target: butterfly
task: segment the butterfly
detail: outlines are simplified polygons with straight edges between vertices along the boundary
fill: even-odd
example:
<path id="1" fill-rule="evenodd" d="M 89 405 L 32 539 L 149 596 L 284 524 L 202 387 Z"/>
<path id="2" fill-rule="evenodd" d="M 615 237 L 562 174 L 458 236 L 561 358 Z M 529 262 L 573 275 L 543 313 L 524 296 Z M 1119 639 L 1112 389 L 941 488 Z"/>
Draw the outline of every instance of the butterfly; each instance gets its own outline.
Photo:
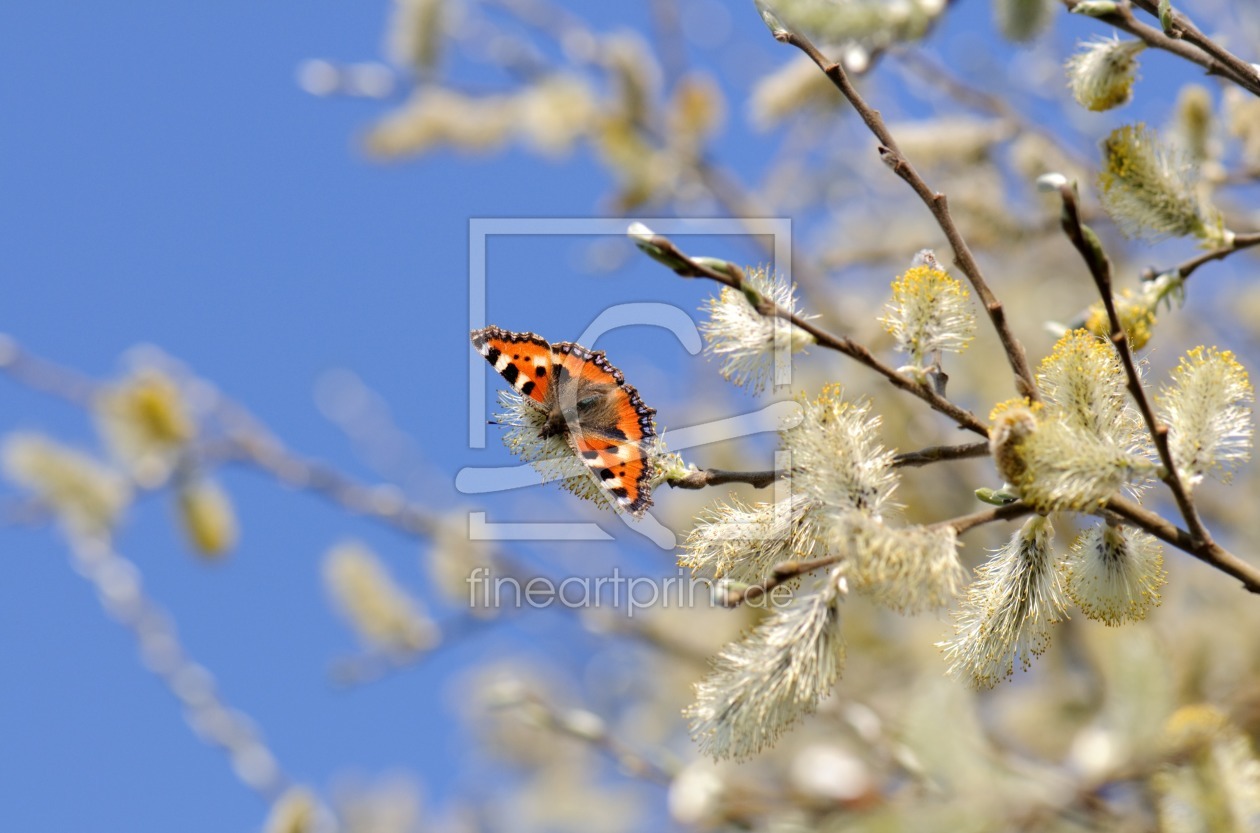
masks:
<path id="1" fill-rule="evenodd" d="M 472 344 L 507 382 L 546 418 L 540 430 L 541 438 L 561 437 L 619 505 L 638 519 L 652 505 L 651 490 L 652 465 L 648 458 L 656 432 L 653 421 L 654 409 L 645 406 L 634 387 L 626 383 L 621 372 L 610 363 L 602 351 L 592 351 L 571 342 L 552 343 L 533 333 L 516 333 L 493 326 L 471 332 Z"/>

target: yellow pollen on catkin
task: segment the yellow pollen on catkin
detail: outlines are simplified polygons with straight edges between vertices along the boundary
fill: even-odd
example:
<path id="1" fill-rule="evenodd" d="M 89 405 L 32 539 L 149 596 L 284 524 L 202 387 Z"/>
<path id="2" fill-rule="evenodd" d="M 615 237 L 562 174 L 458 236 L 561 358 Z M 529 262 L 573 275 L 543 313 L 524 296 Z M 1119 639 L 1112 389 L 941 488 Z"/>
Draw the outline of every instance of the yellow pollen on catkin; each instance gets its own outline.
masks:
<path id="1" fill-rule="evenodd" d="M 1149 342 L 1157 319 L 1153 308 L 1135 296 L 1131 290 L 1125 289 L 1114 299 L 1120 323 L 1125 332 L 1131 348 L 1139 351 Z M 1088 309 L 1084 328 L 1097 337 L 1104 339 L 1110 337 L 1111 325 L 1103 302 L 1097 301 Z"/>
<path id="2" fill-rule="evenodd" d="M 1023 457 L 1022 444 L 1037 428 L 1039 414 L 1042 409 L 1041 403 L 1032 403 L 1027 399 L 1016 398 L 996 404 L 990 414 L 990 446 L 995 465 L 999 473 L 1009 485 L 1019 487 L 1026 477 L 1027 467 Z"/>

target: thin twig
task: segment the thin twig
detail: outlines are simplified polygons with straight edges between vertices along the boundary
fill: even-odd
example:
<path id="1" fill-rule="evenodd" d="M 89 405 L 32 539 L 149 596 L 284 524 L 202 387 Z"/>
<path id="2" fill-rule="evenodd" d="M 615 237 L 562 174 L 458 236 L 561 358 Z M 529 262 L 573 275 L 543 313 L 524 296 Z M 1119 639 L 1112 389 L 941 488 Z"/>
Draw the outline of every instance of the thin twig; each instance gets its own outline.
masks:
<path id="1" fill-rule="evenodd" d="M 815 571 L 837 565 L 845 559 L 844 555 L 838 554 L 804 561 L 795 560 L 785 561 L 774 566 L 769 577 L 760 583 L 730 589 L 719 601 L 726 607 L 736 607 L 746 602 L 755 601 L 787 582 Z M 928 529 L 942 529 L 951 526 L 958 535 L 985 524 L 1022 517 L 1035 511 L 1032 507 L 1020 501 L 1004 506 L 996 507 L 975 513 L 928 525 Z"/>
<path id="2" fill-rule="evenodd" d="M 1144 23 L 1134 16 L 1127 5 L 1121 4 L 1116 13 L 1098 16 L 1099 20 L 1135 36 L 1151 47 L 1168 52 L 1200 66 L 1210 74 L 1231 80 L 1256 95 L 1260 96 L 1260 79 L 1253 70 L 1240 75 L 1230 62 L 1221 60 L 1204 51 L 1203 46 L 1187 37 L 1185 41 L 1169 37 L 1160 29 Z M 1061 0 L 1068 10 L 1073 10 L 1083 0 Z M 1195 37 L 1205 43 L 1212 42 L 1195 29 Z M 1221 53 L 1230 54 L 1213 44 Z"/>
<path id="3" fill-rule="evenodd" d="M 299 490 L 314 492 L 357 514 L 379 519 L 410 535 L 429 539 L 434 535 L 440 522 L 432 513 L 407 501 L 394 486 L 370 486 L 358 483 L 340 472 L 322 463 L 304 458 L 286 449 L 274 441 L 260 442 L 253 436 L 234 434 L 220 440 L 201 446 L 200 455 L 213 459 L 246 464 L 274 476 L 278 481 Z"/>
<path id="4" fill-rule="evenodd" d="M 1172 493 L 1182 516 L 1189 528 L 1196 544 L 1207 545 L 1212 543 L 1210 535 L 1201 520 L 1193 501 L 1176 468 L 1168 436 L 1168 427 L 1159 422 L 1141 379 L 1127 336 L 1116 307 L 1112 290 L 1111 264 L 1096 237 L 1080 223 L 1074 187 L 1066 184 L 1059 189 L 1063 200 L 1062 222 L 1065 233 L 1084 259 L 1104 304 L 1110 324 L 1110 339 L 1124 367 L 1129 393 L 1137 405 L 1158 452 L 1165 471 L 1163 480 Z"/>
<path id="5" fill-rule="evenodd" d="M 736 607 L 746 602 L 754 602 L 778 587 L 794 579 L 820 569 L 834 566 L 844 560 L 844 555 L 833 555 L 804 561 L 794 560 L 781 562 L 772 568 L 770 577 L 759 583 L 730 589 L 719 601 L 724 607 Z"/>
<path id="6" fill-rule="evenodd" d="M 691 471 L 681 477 L 665 480 L 671 487 L 686 489 L 701 489 L 706 487 L 736 483 L 744 483 L 759 489 L 768 486 L 777 480 L 784 472 L 780 470 L 756 471 L 752 472 L 732 471 L 712 468 L 708 469 Z"/>
<path id="7" fill-rule="evenodd" d="M 1204 541 L 1198 540 L 1189 532 L 1178 527 L 1161 516 L 1131 501 L 1120 497 L 1113 497 L 1094 514 L 1110 513 L 1120 518 L 1226 574 L 1239 580 L 1249 592 L 1260 593 L 1260 570 L 1240 559 L 1211 540 Z"/>
<path id="8" fill-rule="evenodd" d="M 541 726 L 578 740 L 588 743 L 610 756 L 628 774 L 666 786 L 670 785 L 678 774 L 680 768 L 671 761 L 654 761 L 635 751 L 608 731 L 605 722 L 593 713 L 583 710 L 562 711 L 532 693 L 526 693 L 519 701 L 507 703 L 503 706 L 523 709 L 527 715 Z"/>
<path id="9" fill-rule="evenodd" d="M 961 535 L 976 527 L 990 523 L 1018 518 L 1032 513 L 1036 510 L 1026 504 L 1018 501 L 1012 503 L 929 525 L 930 528 L 940 529 L 951 527 L 957 535 Z"/>
<path id="10" fill-rule="evenodd" d="M 899 453 L 893 458 L 892 467 L 917 467 L 943 461 L 984 457 L 990 454 L 990 446 L 988 442 L 978 442 L 969 444 L 930 447 L 915 451 Z"/>
<path id="11" fill-rule="evenodd" d="M 1187 278 L 1200 267 L 1210 262 L 1223 259 L 1239 251 L 1260 245 L 1260 233 L 1237 234 L 1230 244 L 1212 250 L 1188 260 L 1164 272 L 1151 272 L 1148 276 L 1152 279 L 1159 275 L 1174 272 L 1183 280 Z"/>
<path id="12" fill-rule="evenodd" d="M 115 550 L 109 541 L 70 535 L 69 547 L 75 572 L 95 586 L 106 615 L 128 631 L 145 659 L 144 664 L 158 678 L 184 709 L 188 724 L 201 741 L 222 751 L 242 783 L 272 802 L 294 783 L 294 779 L 282 768 L 249 717 L 224 700 L 219 687 L 206 667 L 195 660 L 181 640 L 171 612 L 148 594 L 147 583 L 140 580 L 141 572 L 136 562 Z M 133 576 L 129 593 L 119 593 L 116 586 L 111 589 L 108 578 L 119 574 Z M 238 765 L 244 760 L 267 761 L 267 766 L 242 768 Z"/>
<path id="13" fill-rule="evenodd" d="M 929 404 L 933 409 L 950 417 L 961 427 L 987 437 L 988 427 L 973 413 L 954 404 L 926 386 L 900 373 L 877 359 L 861 344 L 826 331 L 809 320 L 780 307 L 764 297 L 759 297 L 761 307 L 757 310 L 763 315 L 781 318 L 811 335 L 820 346 L 837 351 L 876 371 L 895 386 L 916 396 Z M 681 251 L 672 241 L 662 235 L 653 235 L 641 243 L 656 250 L 655 258 L 668 265 L 681 277 L 710 279 L 743 293 L 750 291 L 743 273 L 735 264 L 728 264 L 728 271 L 723 271 L 695 260 Z"/>
<path id="14" fill-rule="evenodd" d="M 701 668 L 708 669 L 712 655 L 710 651 L 689 643 L 685 631 L 679 631 L 668 625 L 657 624 L 650 618 L 625 616 L 621 611 L 615 611 L 604 621 L 599 621 L 598 626 L 592 629 L 587 618 L 588 630 L 600 635 L 607 634 L 623 637 L 648 645 L 677 660 Z"/>
<path id="15" fill-rule="evenodd" d="M 414 667 L 444 651 L 485 633 L 490 627 L 501 623 L 501 618 L 482 616 L 471 610 L 453 615 L 440 622 L 432 622 L 436 628 L 437 640 L 427 647 L 404 652 L 375 650 L 335 660 L 329 670 L 329 677 L 335 685 L 348 688 L 360 686 L 375 682 L 394 672 Z"/>
<path id="16" fill-rule="evenodd" d="M 1238 57 L 1204 34 L 1186 15 L 1174 9 L 1171 13 L 1171 24 L 1166 34 L 1175 39 L 1180 39 L 1193 44 L 1229 69 L 1229 77 L 1255 95 L 1260 96 L 1260 73 L 1248 62 Z M 1133 4 L 1158 17 L 1158 5 L 1147 0 L 1131 0 Z"/>
<path id="17" fill-rule="evenodd" d="M 0 371 L 29 388 L 55 396 L 66 401 L 86 408 L 90 407 L 100 387 L 99 383 L 84 374 L 63 365 L 48 361 L 27 351 L 10 336 L 0 333 Z"/>
<path id="18" fill-rule="evenodd" d="M 988 314 L 1001 343 L 1015 377 L 1017 392 L 1035 401 L 1041 400 L 1023 347 L 1009 327 L 1004 308 L 991 291 L 968 245 L 958 229 L 949 210 L 946 196 L 931 189 L 901 152 L 878 112 L 869 106 L 853 86 L 841 64 L 828 60 L 805 36 L 780 29 L 774 33 L 777 40 L 795 46 L 809 56 L 851 104 L 881 144 L 879 151 L 882 160 L 915 191 L 932 213 L 953 249 L 956 263 L 966 276 Z"/>

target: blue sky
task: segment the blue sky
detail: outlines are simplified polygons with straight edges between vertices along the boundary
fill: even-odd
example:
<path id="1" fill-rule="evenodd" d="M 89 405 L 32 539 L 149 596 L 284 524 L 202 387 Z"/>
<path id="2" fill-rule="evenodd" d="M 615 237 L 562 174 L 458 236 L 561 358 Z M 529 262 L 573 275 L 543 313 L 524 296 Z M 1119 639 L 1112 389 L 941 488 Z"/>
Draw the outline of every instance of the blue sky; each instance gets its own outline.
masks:
<path id="1" fill-rule="evenodd" d="M 461 466 L 508 461 L 497 444 L 475 454 L 466 448 L 468 218 L 591 216 L 610 183 L 586 152 L 554 163 L 514 150 L 492 159 L 471 159 L 443 151 L 412 164 L 378 165 L 361 156 L 354 139 L 383 107 L 382 102 L 311 97 L 293 81 L 299 63 L 313 57 L 352 61 L 378 58 L 388 4 L 270 2 L 89 4 L 52 1 L 0 5 L 0 327 L 32 351 L 102 377 L 118 372 L 122 353 L 137 343 L 155 343 L 249 407 L 291 446 L 369 480 L 373 476 L 340 430 L 320 415 L 312 393 L 330 368 L 351 368 L 388 403 L 394 420 L 416 442 L 425 471 L 439 472 L 413 494 L 440 509 L 469 502 L 453 490 L 452 475 Z M 328 684 L 327 666 L 355 644 L 324 600 L 317 563 L 329 544 L 353 536 L 375 547 L 409 586 L 420 586 L 420 546 L 248 472 L 222 475 L 241 516 L 242 542 L 228 562 L 208 567 L 187 554 L 162 500 L 145 501 L 131 512 L 118 547 L 141 566 L 147 590 L 173 613 L 188 652 L 214 672 L 224 697 L 253 717 L 282 763 L 293 775 L 323 789 L 343 772 L 415 771 L 434 803 L 477 782 L 478 762 L 452 717 L 452 682 L 473 660 L 534 642 L 555 648 L 555 634 L 513 636 L 443 653 L 416 669 L 347 693 Z M 103 615 L 88 585 L 70 570 L 62 543 L 45 528 L 3 531 L 4 580 L 0 582 L 0 807 L 12 830 L 249 830 L 261 824 L 266 805 L 237 782 L 220 753 L 197 742 L 162 685 L 140 667 L 130 636 Z M 638 259 L 607 277 L 581 276 L 584 241 L 504 238 L 489 249 L 490 322 L 567 340 L 609 303 L 662 300 L 694 310 L 706 292 Z M 602 343 L 651 404 L 684 402 L 703 362 L 660 335 L 624 330 Z M 74 409 L 0 380 L 0 429 L 36 428 L 86 448 L 95 442 L 90 421 Z M 748 4 L 731 4 L 732 38 L 750 46 L 753 66 L 781 55 Z M 766 142 L 734 138 L 723 145 L 724 162 L 754 170 Z M 640 28 L 642 11 L 610 3 L 594 12 L 605 24 L 619 14 Z M 544 510 L 563 520 L 571 508 L 568 496 L 548 493 Z M 753 249 L 714 240 L 708 252 L 746 259 Z M 988 3 L 964 2 L 960 36 Z M 733 70 L 733 63 L 709 51 L 705 59 Z"/>
<path id="2" fill-rule="evenodd" d="M 102 377 L 119 372 L 122 352 L 139 343 L 155 343 L 247 405 L 293 447 L 372 480 L 343 434 L 318 413 L 312 390 L 329 368 L 351 368 L 388 402 L 394 419 L 422 448 L 425 466 L 445 474 L 424 484 L 424 498 L 440 509 L 464 502 L 452 487 L 453 471 L 467 464 L 467 223 L 474 216 L 588 215 L 608 184 L 588 158 L 550 164 L 515 151 L 490 162 L 441 153 L 417 164 L 381 166 L 364 159 L 353 142 L 383 103 L 307 96 L 293 80 L 299 63 L 311 57 L 377 59 L 388 4 L 231 3 L 202 8 L 136 1 L 111 7 L 55 2 L 0 7 L 0 193 L 3 311 L 0 326 L 31 351 Z M 161 499 L 133 509 L 117 546 L 140 566 L 148 593 L 172 612 L 187 651 L 214 672 L 224 699 L 253 717 L 284 768 L 321 790 L 346 773 L 416 772 L 433 803 L 476 784 L 477 760 L 453 717 L 452 683 L 476 656 L 511 650 L 491 642 L 441 654 L 416 670 L 346 693 L 328 683 L 329 663 L 353 651 L 354 640 L 326 603 L 317 565 L 326 548 L 351 536 L 371 544 L 412 590 L 422 583 L 418 545 L 246 472 L 222 475 L 240 516 L 242 543 L 227 563 L 210 567 L 189 556 Z M 261 825 L 267 806 L 236 780 L 221 753 L 196 741 L 167 690 L 140 665 L 131 637 L 103 614 L 88 584 L 73 573 L 57 535 L 39 528 L 5 531 L 6 576 L 0 584 L 0 654 L 8 670 L 0 694 L 0 805 L 15 830 L 249 830 Z M 583 251 L 573 240 L 546 249 L 505 239 L 491 245 L 492 319 L 508 327 L 537 329 L 556 339 L 574 337 L 577 319 L 611 300 L 659 300 L 679 283 L 645 268 L 653 286 L 618 277 L 574 305 L 567 276 Z M 4 429 L 39 429 L 83 448 L 96 445 L 91 422 L 74 409 L 5 382 L 0 384 Z M 686 287 L 685 305 L 695 308 L 700 290 Z M 494 442 L 485 453 L 507 461 Z"/>

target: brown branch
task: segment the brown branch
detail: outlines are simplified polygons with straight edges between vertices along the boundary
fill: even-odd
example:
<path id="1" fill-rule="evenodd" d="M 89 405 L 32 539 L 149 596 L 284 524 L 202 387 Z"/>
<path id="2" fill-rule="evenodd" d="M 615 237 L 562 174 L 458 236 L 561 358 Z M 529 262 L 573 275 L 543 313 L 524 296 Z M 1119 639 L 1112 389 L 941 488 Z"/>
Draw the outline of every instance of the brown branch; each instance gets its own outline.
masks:
<path id="1" fill-rule="evenodd" d="M 736 607 L 745 602 L 755 601 L 785 583 L 819 569 L 834 566 L 844 560 L 843 555 L 833 555 L 805 561 L 793 560 L 781 562 L 773 567 L 769 578 L 759 583 L 729 590 L 719 601 L 725 607 Z"/>
<path id="2" fill-rule="evenodd" d="M 838 554 L 804 561 L 792 560 L 782 562 L 774 566 L 769 577 L 762 582 L 729 590 L 719 601 L 725 607 L 736 607 L 745 602 L 755 601 L 785 583 L 809 573 L 841 563 L 846 557 Z M 1032 507 L 1020 501 L 1005 506 L 997 507 L 929 525 L 930 530 L 951 527 L 960 535 L 976 527 L 989 523 L 1017 518 L 1035 512 Z"/>
<path id="3" fill-rule="evenodd" d="M 917 467 L 943 461 L 984 457 L 990 455 L 990 446 L 987 441 L 961 445 L 928 447 L 920 450 L 900 453 L 895 456 L 892 463 L 892 467 Z"/>
<path id="4" fill-rule="evenodd" d="M 502 707 L 521 709 L 541 726 L 567 736 L 590 744 L 612 758 L 627 774 L 667 786 L 671 784 L 679 773 L 679 767 L 671 761 L 653 761 L 632 749 L 609 731 L 604 721 L 586 710 L 562 711 L 530 691 L 516 701 L 504 703 Z"/>
<path id="5" fill-rule="evenodd" d="M 818 345 L 844 354 L 883 376 L 896 387 L 912 394 L 929 404 L 933 409 L 950 417 L 961 427 L 983 436 L 988 437 L 988 426 L 971 412 L 956 405 L 919 382 L 900 374 L 893 368 L 876 359 L 864 346 L 847 338 L 830 333 L 810 321 L 779 306 L 760 296 L 758 312 L 765 316 L 782 318 L 812 336 Z M 669 239 L 660 235 L 653 235 L 649 238 L 640 239 L 639 244 L 655 259 L 673 269 L 676 274 L 689 278 L 704 278 L 715 281 L 745 294 L 751 292 L 742 270 L 730 263 L 724 271 L 697 261 L 684 253 Z"/>
<path id="6" fill-rule="evenodd" d="M 1152 279 L 1160 274 L 1174 272 L 1183 280 L 1187 278 L 1200 267 L 1210 262 L 1223 259 L 1239 251 L 1260 245 L 1260 233 L 1237 234 L 1230 244 L 1212 250 L 1190 259 L 1163 273 L 1150 274 Z"/>
<path id="7" fill-rule="evenodd" d="M 329 677 L 332 683 L 341 687 L 357 687 L 376 682 L 394 672 L 414 667 L 436 656 L 445 649 L 451 648 L 482 634 L 501 621 L 497 618 L 480 616 L 475 612 L 464 612 L 448 617 L 442 622 L 434 622 L 436 639 L 433 644 L 407 651 L 379 649 L 335 660 L 329 668 Z"/>
<path id="8" fill-rule="evenodd" d="M 841 64 L 828 60 L 805 36 L 780 29 L 774 33 L 777 40 L 795 46 L 809 56 L 851 104 L 880 143 L 880 158 L 911 187 L 932 213 L 954 251 L 955 262 L 967 278 L 987 312 L 1001 342 L 1014 375 L 1018 394 L 1039 402 L 1040 397 L 1022 345 L 1012 332 L 1006 319 L 1004 308 L 991 291 L 968 245 L 958 229 L 950 213 L 946 195 L 932 190 L 901 152 L 878 112 L 870 107 L 853 86 Z"/>
<path id="9" fill-rule="evenodd" d="M 233 434 L 220 440 L 205 444 L 199 449 L 202 456 L 211 459 L 245 464 L 274 476 L 278 481 L 299 490 L 313 492 L 354 513 L 379 519 L 406 534 L 424 538 L 431 538 L 436 532 L 439 522 L 432 514 L 416 505 L 409 503 L 392 487 L 377 487 L 361 484 L 329 466 L 294 454 L 272 439 L 262 441 L 251 435 Z"/>
<path id="10" fill-rule="evenodd" d="M 1186 15 L 1174 9 L 1171 13 L 1171 26 L 1166 34 L 1175 39 L 1180 39 L 1192 44 L 1227 68 L 1229 78 L 1255 95 L 1260 96 L 1260 73 L 1248 62 L 1238 57 L 1205 35 Z M 1147 0 L 1131 0 L 1133 4 L 1158 17 L 1158 5 Z"/>
<path id="11" fill-rule="evenodd" d="M 1260 594 L 1260 570 L 1237 557 L 1211 540 L 1198 540 L 1192 533 L 1178 527 L 1161 516 L 1131 501 L 1120 497 L 1113 497 L 1094 514 L 1110 513 L 1200 560 L 1226 574 L 1239 580 L 1247 591 Z"/>
<path id="12" fill-rule="evenodd" d="M 929 528 L 940 529 L 947 527 L 952 527 L 957 535 L 961 535 L 976 527 L 994 522 L 1009 520 L 1032 514 L 1035 510 L 1027 504 L 1018 501 L 1010 504 L 981 511 L 949 520 L 931 524 Z"/>
<path id="13" fill-rule="evenodd" d="M 1117 311 L 1112 290 L 1111 264 L 1096 237 L 1080 223 L 1074 187 L 1066 184 L 1059 188 L 1063 201 L 1062 223 L 1065 233 L 1084 259 L 1104 304 L 1110 324 L 1110 339 L 1124 367 L 1129 393 L 1137 405 L 1158 452 L 1165 471 L 1163 480 L 1172 493 L 1182 516 L 1189 527 L 1196 544 L 1212 545 L 1211 537 L 1201 520 L 1191 497 L 1176 469 L 1168 437 L 1168 427 L 1159 422 L 1141 379 L 1126 333 Z"/>
<path id="14" fill-rule="evenodd" d="M 700 489 L 710 486 L 724 485 L 734 483 L 744 483 L 759 489 L 768 486 L 777 480 L 784 472 L 780 470 L 758 471 L 751 472 L 731 471 L 711 468 L 707 469 L 691 471 L 682 476 L 664 481 L 672 487 L 686 489 Z"/>
<path id="15" fill-rule="evenodd" d="M 1193 34 L 1183 27 L 1188 21 L 1181 15 L 1183 40 L 1170 37 L 1160 29 L 1146 24 L 1137 19 L 1126 5 L 1120 5 L 1117 13 L 1098 16 L 1099 20 L 1135 36 L 1151 47 L 1165 51 L 1198 65 L 1211 75 L 1228 78 L 1253 94 L 1260 96 L 1260 79 L 1253 70 L 1239 74 L 1236 62 L 1246 64 L 1212 42 L 1191 26 Z M 1222 60 L 1205 50 L 1204 44 L 1210 44 L 1217 51 L 1234 60 Z M 1068 10 L 1073 10 L 1082 0 L 1061 0 Z M 1155 5 L 1148 3 L 1143 6 L 1154 13 Z M 1143 0 L 1132 0 L 1139 5 L 1143 5 Z"/>

